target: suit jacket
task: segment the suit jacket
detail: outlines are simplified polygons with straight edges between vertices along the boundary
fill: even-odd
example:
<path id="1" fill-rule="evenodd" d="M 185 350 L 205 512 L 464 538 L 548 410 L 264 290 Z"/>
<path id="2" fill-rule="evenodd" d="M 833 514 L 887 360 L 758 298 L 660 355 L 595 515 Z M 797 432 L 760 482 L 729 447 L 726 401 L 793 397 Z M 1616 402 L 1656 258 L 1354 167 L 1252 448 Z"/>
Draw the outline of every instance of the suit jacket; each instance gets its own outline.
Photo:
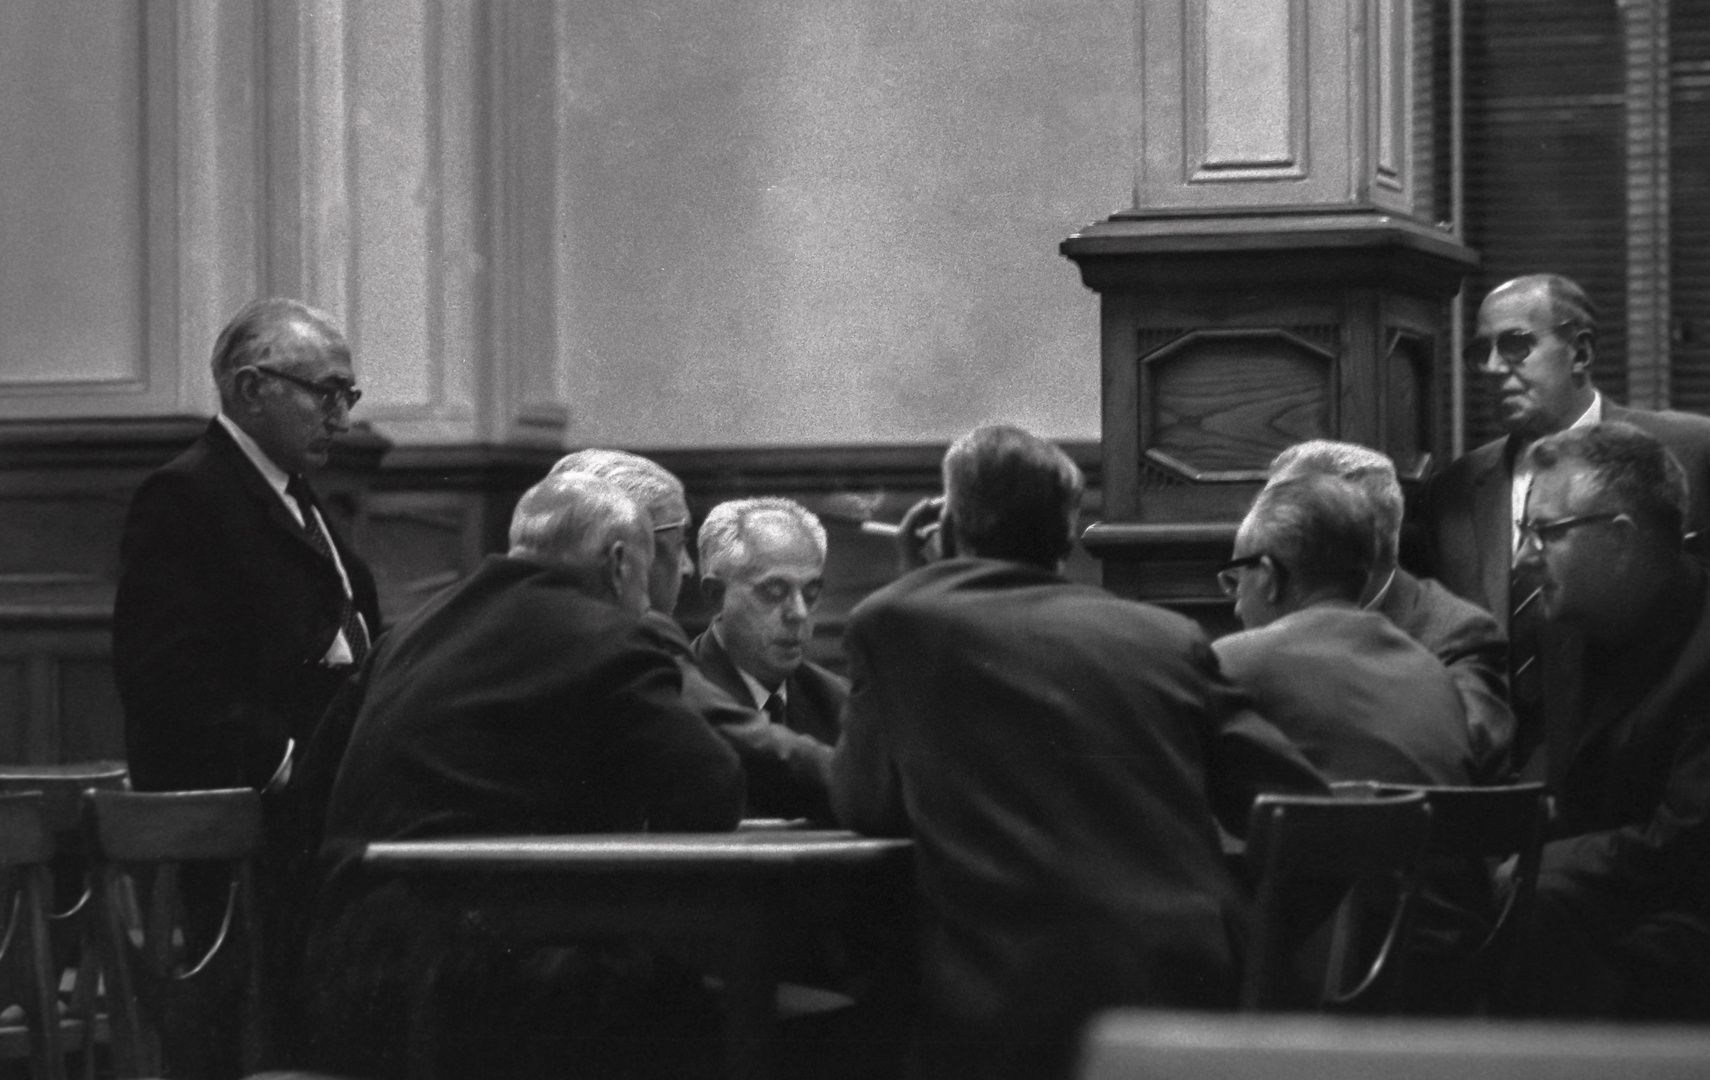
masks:
<path id="1" fill-rule="evenodd" d="M 806 659 L 785 681 L 786 693 L 785 733 L 762 718 L 752 725 L 721 724 L 720 729 L 738 750 L 748 777 L 748 813 L 755 816 L 795 818 L 806 817 L 829 823 L 833 817 L 826 789 L 826 770 L 842 727 L 842 712 L 850 690 L 847 680 Z M 710 628 L 692 643 L 696 660 L 707 679 L 737 701 L 747 703 L 754 699 L 733 660 Z"/>
<path id="2" fill-rule="evenodd" d="M 126 742 L 132 779 L 138 788 L 168 790 L 265 785 L 281 762 L 289 738 L 302 745 L 350 668 L 329 669 L 321 662 L 339 630 L 345 597 L 335 564 L 321 553 L 228 433 L 215 421 L 189 449 L 145 480 L 133 499 L 123 534 L 113 633 L 115 671 L 126 718 Z M 373 633 L 381 628 L 373 576 L 322 514 L 351 583 L 354 602 Z"/>
<path id="3" fill-rule="evenodd" d="M 524 972 L 521 958 L 480 923 L 401 884 L 357 873 L 362 846 L 374 840 L 493 834 L 727 830 L 739 821 L 744 790 L 736 755 L 681 698 L 677 663 L 635 615 L 604 598 L 596 584 L 570 568 L 495 555 L 386 635 L 366 662 L 366 688 L 330 797 L 322 862 L 329 868 L 305 951 L 309 1057 L 327 1067 L 370 1075 L 403 1071 L 401 1038 L 412 993 L 432 977 L 461 1005 L 448 1030 L 467 1033 L 465 1014 L 491 1021 L 493 1012 L 536 1016 L 516 1002 L 544 1001 L 548 986 L 580 977 L 570 964 Z M 611 971 L 592 959 L 576 1007 L 591 1011 L 622 1006 Z"/>
<path id="4" fill-rule="evenodd" d="M 1506 632 L 1510 612 L 1509 585 L 1513 551 L 1511 495 L 1513 442 L 1502 437 L 1465 454 L 1432 479 L 1425 492 L 1432 574 L 1453 592 L 1486 608 Z M 1604 399 L 1603 420 L 1628 422 L 1657 437 L 1679 460 L 1687 477 L 1690 497 L 1686 529 L 1696 534 L 1710 527 L 1710 418 L 1672 411 L 1651 411 L 1624 407 Z"/>
<path id="5" fill-rule="evenodd" d="M 1620 931 L 1665 912 L 1687 912 L 1701 929 L 1710 919 L 1710 614 L 1705 571 L 1692 560 L 1682 560 L 1685 585 L 1649 620 L 1646 638 L 1621 651 L 1584 643 L 1571 664 L 1547 674 L 1544 689 L 1550 714 L 1576 719 L 1551 731 L 1548 783 L 1557 801 L 1559 839 L 1546 844 L 1539 883 L 1541 904 L 1558 895 L 1569 896 L 1575 907 L 1605 911 L 1604 925 Z"/>
<path id="6" fill-rule="evenodd" d="M 942 1035 L 967 1039 L 924 1075 L 1032 1075 L 1022 1044 L 1063 1044 L 1091 1009 L 1117 1001 L 1184 1007 L 1233 1004 L 1237 981 L 1236 940 L 1244 903 L 1221 853 L 1214 811 L 1236 832 L 1243 832 L 1252 796 L 1261 789 L 1324 792 L 1323 781 L 1279 732 L 1257 716 L 1223 678 L 1202 630 L 1186 618 L 1018 563 L 957 557 L 931 564 L 898 579 L 857 606 L 844 637 L 854 676 L 845 729 L 832 763 L 832 800 L 842 823 L 863 833 L 913 836 L 922 925 L 927 1057 Z"/>
<path id="7" fill-rule="evenodd" d="M 1235 633 L 1218 640 L 1213 646 L 1230 680 L 1250 695 L 1256 708 L 1299 747 L 1305 757 L 1331 780 L 1371 780 L 1388 783 L 1464 786 L 1472 781 L 1471 741 L 1457 689 L 1446 668 L 1430 651 L 1379 614 L 1344 604 L 1321 604 L 1301 609 L 1258 629 Z"/>
<path id="8" fill-rule="evenodd" d="M 1417 578 L 1400 567 L 1375 609 L 1431 652 L 1446 666 L 1462 702 L 1474 760 L 1474 778 L 1480 782 L 1493 782 L 1504 774 L 1515 731 L 1515 719 L 1507 700 L 1507 640 L 1491 614 L 1456 595 L 1434 580 Z"/>

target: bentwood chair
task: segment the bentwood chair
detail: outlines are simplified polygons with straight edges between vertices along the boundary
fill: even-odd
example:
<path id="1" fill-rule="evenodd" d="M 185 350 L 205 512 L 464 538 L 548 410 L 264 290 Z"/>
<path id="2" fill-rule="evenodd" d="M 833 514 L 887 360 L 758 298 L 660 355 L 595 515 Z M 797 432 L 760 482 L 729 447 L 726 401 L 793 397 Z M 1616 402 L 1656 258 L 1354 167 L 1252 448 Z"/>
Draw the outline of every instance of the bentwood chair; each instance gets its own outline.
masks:
<path id="1" fill-rule="evenodd" d="M 86 822 L 98 866 L 97 902 L 101 913 L 101 957 L 111 1000 L 114 1067 L 117 1076 L 202 1075 L 255 1071 L 270 1050 L 270 1026 L 253 871 L 263 843 L 262 810 L 255 790 L 236 789 L 172 793 L 90 792 L 86 799 Z"/>
<path id="2" fill-rule="evenodd" d="M 29 1059 L 31 1074 L 37 1080 L 62 1080 L 65 1075 L 55 977 L 47 926 L 51 882 L 49 869 L 54 853 L 52 834 L 44 817 L 42 796 L 34 793 L 0 794 L 0 1009 L 0 1058 Z"/>
<path id="3" fill-rule="evenodd" d="M 1251 812 L 1246 857 L 1257 883 L 1240 1004 L 1247 1011 L 1306 1010 L 1394 1012 L 1400 1005 L 1406 957 L 1404 948 L 1431 822 L 1431 811 L 1424 795 L 1416 793 L 1399 797 L 1365 800 L 1273 795 L 1259 796 Z M 1313 931 L 1331 911 L 1326 963 L 1303 982 L 1296 974 L 1300 956 L 1318 957 Z"/>
<path id="4" fill-rule="evenodd" d="M 61 1035 L 67 1051 L 82 1054 L 84 1076 L 94 1076 L 95 1044 L 108 1042 L 106 1013 L 97 993 L 98 975 L 94 937 L 98 922 L 92 901 L 94 888 L 81 820 L 83 792 L 93 789 L 125 790 L 129 771 L 123 761 L 98 760 L 78 763 L 0 765 L 0 794 L 35 791 L 41 795 L 44 819 L 56 851 L 51 870 L 50 903 L 47 922 L 55 973 L 62 997 Z"/>
<path id="5" fill-rule="evenodd" d="M 1466 961 L 1474 966 L 1484 991 L 1483 1010 L 1495 1015 L 1524 1015 L 1526 1009 L 1526 943 L 1529 938 L 1541 852 L 1554 815 L 1553 801 L 1541 783 L 1480 787 L 1421 786 L 1368 784 L 1368 793 L 1381 798 L 1417 792 L 1424 795 L 1432 809 L 1431 834 L 1427 851 L 1436 860 L 1460 860 L 1481 865 L 1485 860 L 1515 860 L 1506 895 L 1501 896 L 1486 933 L 1467 950 Z"/>

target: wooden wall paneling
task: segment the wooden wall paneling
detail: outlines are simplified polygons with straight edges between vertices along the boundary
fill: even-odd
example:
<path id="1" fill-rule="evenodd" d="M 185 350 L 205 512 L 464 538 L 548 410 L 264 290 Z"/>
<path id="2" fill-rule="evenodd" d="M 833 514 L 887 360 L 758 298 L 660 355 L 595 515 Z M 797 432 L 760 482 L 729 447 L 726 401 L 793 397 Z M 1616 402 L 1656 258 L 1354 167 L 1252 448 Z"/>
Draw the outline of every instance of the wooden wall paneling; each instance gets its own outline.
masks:
<path id="1" fill-rule="evenodd" d="M 1631 0 L 1620 5 L 1625 58 L 1626 206 L 1627 227 L 1626 276 L 1628 336 L 1627 366 L 1627 404 L 1660 409 L 1669 406 L 1671 345 L 1670 214 L 1670 0 Z"/>
<path id="2" fill-rule="evenodd" d="M 1671 402 L 1674 407 L 1710 413 L 1710 4 L 1685 4 L 1671 6 L 1669 39 L 1671 63 L 1670 143 L 1671 309 Z"/>

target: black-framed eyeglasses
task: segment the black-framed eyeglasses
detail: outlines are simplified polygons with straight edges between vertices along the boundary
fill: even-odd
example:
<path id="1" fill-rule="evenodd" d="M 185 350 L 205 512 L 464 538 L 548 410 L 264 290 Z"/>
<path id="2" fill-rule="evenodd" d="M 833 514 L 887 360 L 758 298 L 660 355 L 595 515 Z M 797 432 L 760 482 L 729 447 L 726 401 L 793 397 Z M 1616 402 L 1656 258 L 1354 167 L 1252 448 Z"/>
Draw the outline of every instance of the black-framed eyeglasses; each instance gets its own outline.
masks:
<path id="1" fill-rule="evenodd" d="M 353 409 L 362 397 L 362 391 L 352 385 L 318 383 L 271 368 L 259 365 L 252 365 L 253 369 L 259 372 L 291 383 L 305 390 L 315 397 L 322 411 L 329 414 L 335 412 L 341 404 L 348 410 Z"/>
<path id="2" fill-rule="evenodd" d="M 1549 521 L 1522 520 L 1519 524 L 1521 547 L 1533 543 L 1540 547 L 1559 541 L 1575 528 L 1585 525 L 1622 520 L 1633 521 L 1625 512 L 1601 512 L 1564 517 Z"/>
<path id="3" fill-rule="evenodd" d="M 1240 570 L 1259 565 L 1269 557 L 1263 554 L 1257 554 L 1234 559 L 1222 565 L 1216 572 L 1216 578 L 1225 596 L 1234 597 L 1238 590 L 1240 582 Z"/>
<path id="4" fill-rule="evenodd" d="M 1510 329 L 1503 331 L 1494 337 L 1476 336 L 1468 341 L 1463 351 L 1463 360 L 1467 368 L 1474 373 L 1486 373 L 1492 348 L 1504 367 L 1510 370 L 1520 367 L 1537 346 L 1542 336 L 1528 331 Z M 1546 333 L 1554 333 L 1564 328 L 1579 325 L 1578 320 L 1565 320 L 1550 328 Z"/>

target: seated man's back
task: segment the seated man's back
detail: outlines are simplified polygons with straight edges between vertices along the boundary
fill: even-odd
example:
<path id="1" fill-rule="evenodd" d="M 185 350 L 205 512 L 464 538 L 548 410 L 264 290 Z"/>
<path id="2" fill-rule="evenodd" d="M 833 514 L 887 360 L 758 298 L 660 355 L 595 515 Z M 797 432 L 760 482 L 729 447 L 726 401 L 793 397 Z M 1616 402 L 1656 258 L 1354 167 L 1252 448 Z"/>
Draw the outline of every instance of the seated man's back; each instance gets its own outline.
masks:
<path id="1" fill-rule="evenodd" d="M 1342 605 L 1316 605 L 1288 615 L 1262 628 L 1237 633 L 1216 641 L 1214 647 L 1229 679 L 1250 695 L 1257 710 L 1286 734 L 1312 763 L 1332 780 L 1371 780 L 1388 783 L 1460 786 L 1471 782 L 1471 749 L 1456 688 L 1446 668 L 1434 655 L 1379 614 Z"/>
<path id="2" fill-rule="evenodd" d="M 1042 1076 L 1066 1070 L 1077 1026 L 1095 1009 L 1116 1002 L 1204 1008 L 1234 1003 L 1241 899 L 1221 853 L 1213 809 L 1239 831 L 1256 788 L 1324 790 L 1320 779 L 1278 733 L 1248 710 L 1221 677 L 1203 632 L 1185 618 L 1064 580 L 1055 565 L 1071 542 L 1080 475 L 1062 452 L 1015 428 L 985 428 L 959 441 L 946 458 L 947 523 L 957 550 L 984 557 L 946 559 L 915 570 L 858 605 L 845 636 L 854 686 L 832 769 L 832 802 L 842 822 L 866 833 L 913 834 L 921 905 L 925 1012 L 918 1051 L 923 1075 Z M 1031 531 L 1012 547 L 1001 538 Z"/>
<path id="3" fill-rule="evenodd" d="M 461 835 L 729 829 L 740 819 L 744 781 L 734 751 L 680 699 L 677 662 L 642 624 L 652 543 L 645 513 L 615 486 L 594 476 L 551 476 L 523 497 L 513 520 L 510 555 L 494 556 L 385 637 L 371 663 L 366 693 L 331 793 L 322 859 L 329 866 L 308 948 L 305 1013 L 312 1037 L 306 1064 L 331 1071 L 387 1076 L 403 1074 L 405 1018 L 427 979 L 459 1003 L 439 1037 L 451 1056 L 438 1064 L 449 1074 L 532 1075 L 574 1039 L 590 1069 L 602 1075 L 656 1074 L 662 1063 L 642 1055 L 628 1033 L 646 1000 L 659 1024 L 699 1014 L 698 983 L 686 971 L 663 980 L 653 961 L 589 946 L 547 959 L 487 931 L 479 918 L 427 901 L 400 883 L 363 875 L 362 848 L 371 841 Z"/>
<path id="4" fill-rule="evenodd" d="M 1246 630 L 1220 639 L 1214 647 L 1229 678 L 1252 697 L 1256 708 L 1300 747 L 1305 756 L 1331 780 L 1367 780 L 1402 784 L 1467 785 L 1473 776 L 1473 749 L 1463 706 L 1452 676 L 1439 659 L 1380 614 L 1357 607 L 1381 548 L 1376 513 L 1358 489 L 1336 476 L 1310 474 L 1271 483 L 1258 495 L 1238 531 L 1233 559 L 1220 577 Z"/>

